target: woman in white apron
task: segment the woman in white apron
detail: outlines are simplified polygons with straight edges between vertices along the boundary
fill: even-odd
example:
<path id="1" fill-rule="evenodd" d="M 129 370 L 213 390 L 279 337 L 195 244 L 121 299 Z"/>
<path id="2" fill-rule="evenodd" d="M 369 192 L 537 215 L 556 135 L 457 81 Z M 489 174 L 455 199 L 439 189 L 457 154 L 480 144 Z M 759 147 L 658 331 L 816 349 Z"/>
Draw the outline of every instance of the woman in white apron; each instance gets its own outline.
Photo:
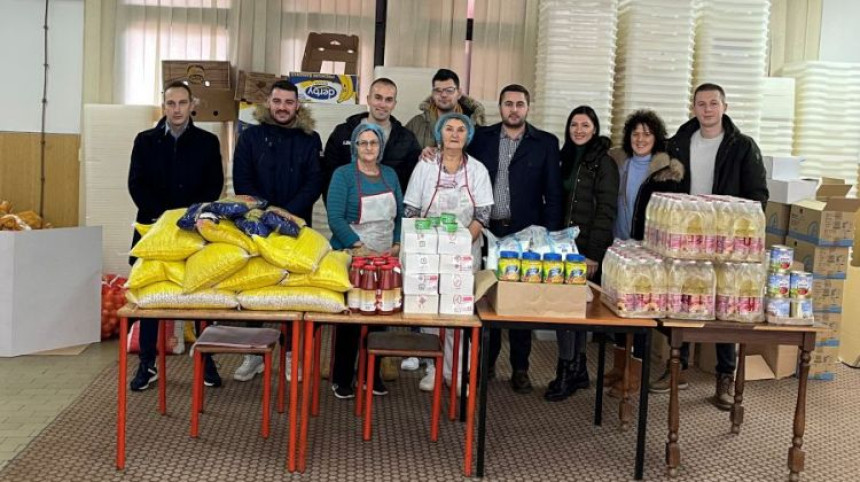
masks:
<path id="1" fill-rule="evenodd" d="M 366 255 L 397 255 L 399 251 L 400 228 L 403 211 L 403 199 L 396 172 L 392 168 L 379 164 L 385 141 L 383 130 L 374 124 L 359 124 L 352 133 L 352 162 L 334 171 L 327 196 L 327 210 L 329 225 L 332 232 L 331 244 L 333 249 L 347 249 Z M 332 374 L 332 388 L 337 398 L 346 399 L 354 397 L 354 367 L 358 349 L 360 325 L 341 325 L 337 327 L 334 370 Z M 378 364 L 374 384 L 374 395 L 388 394 L 379 374 Z M 384 327 L 371 327 L 371 330 L 380 329 Z"/>
<path id="2" fill-rule="evenodd" d="M 462 114 L 447 114 L 438 120 L 435 129 L 437 144 L 440 148 L 435 163 L 419 162 L 412 174 L 404 199 L 405 208 L 404 217 L 435 217 L 444 212 L 455 214 L 460 224 L 468 229 L 472 236 L 473 271 L 479 271 L 481 262 L 481 234 L 483 227 L 489 224 L 490 209 L 493 203 L 493 191 L 488 171 L 480 161 L 466 154 L 465 149 L 473 137 L 474 127 L 470 119 Z M 443 374 L 447 383 L 451 384 L 452 376 L 453 330 L 447 330 Z M 427 361 L 427 373 L 419 385 L 419 389 L 432 392 L 435 382 L 435 367 L 431 361 Z M 421 329 L 427 333 L 437 333 L 438 329 Z M 457 383 L 461 382 L 458 374 Z"/>

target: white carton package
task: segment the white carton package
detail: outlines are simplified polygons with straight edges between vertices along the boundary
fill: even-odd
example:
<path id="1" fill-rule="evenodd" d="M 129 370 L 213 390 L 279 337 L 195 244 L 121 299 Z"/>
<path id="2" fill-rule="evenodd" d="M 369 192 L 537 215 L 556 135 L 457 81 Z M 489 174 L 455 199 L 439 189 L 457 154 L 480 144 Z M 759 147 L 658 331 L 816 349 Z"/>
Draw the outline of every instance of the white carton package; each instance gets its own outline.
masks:
<path id="1" fill-rule="evenodd" d="M 474 295 L 474 274 L 456 273 L 454 274 L 439 274 L 439 293 L 442 295 Z"/>
<path id="2" fill-rule="evenodd" d="M 440 278 L 439 274 L 433 273 L 415 273 L 413 274 L 403 274 L 402 279 L 402 290 L 405 295 L 414 295 L 429 294 L 434 295 L 439 293 L 439 284 Z"/>
<path id="3" fill-rule="evenodd" d="M 473 273 L 476 261 L 473 255 L 454 255 L 447 254 L 439 256 L 439 273 Z"/>
<path id="4" fill-rule="evenodd" d="M 769 201 L 787 204 L 792 204 L 807 199 L 814 199 L 816 195 L 816 190 L 818 185 L 818 181 L 813 179 L 798 179 L 790 180 L 766 179 L 769 192 Z"/>
<path id="5" fill-rule="evenodd" d="M 436 228 L 438 235 L 438 254 L 467 255 L 471 254 L 472 239 L 469 231 L 461 226 L 455 233 L 447 233 L 441 226 Z"/>
<path id="6" fill-rule="evenodd" d="M 404 274 L 431 273 L 439 273 L 439 255 L 437 254 L 409 253 L 402 253 L 401 258 Z"/>
<path id="7" fill-rule="evenodd" d="M 806 158 L 800 157 L 789 157 L 767 156 L 762 157 L 764 163 L 768 179 L 783 180 L 795 180 L 800 178 L 800 163 Z"/>
<path id="8" fill-rule="evenodd" d="M 403 310 L 404 314 L 438 314 L 440 295 L 428 295 L 422 294 L 420 295 L 404 295 L 403 306 Z"/>
<path id="9" fill-rule="evenodd" d="M 466 295 L 455 294 L 451 295 L 439 295 L 439 313 L 447 315 L 470 315 L 474 313 L 474 305 L 475 299 L 473 295 Z"/>
<path id="10" fill-rule="evenodd" d="M 402 221 L 401 242 L 401 250 L 407 253 L 437 254 L 438 236 L 436 231 L 432 229 L 428 230 L 416 230 L 415 225 L 415 219 L 405 219 Z"/>

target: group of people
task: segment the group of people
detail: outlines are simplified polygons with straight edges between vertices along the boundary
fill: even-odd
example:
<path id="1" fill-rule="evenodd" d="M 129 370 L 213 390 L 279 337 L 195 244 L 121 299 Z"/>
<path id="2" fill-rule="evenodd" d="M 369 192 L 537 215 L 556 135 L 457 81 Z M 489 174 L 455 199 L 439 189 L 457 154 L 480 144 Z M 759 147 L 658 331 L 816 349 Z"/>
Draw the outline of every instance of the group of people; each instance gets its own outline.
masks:
<path id="1" fill-rule="evenodd" d="M 561 149 L 557 137 L 527 122 L 532 97 L 525 87 L 515 84 L 503 87 L 498 98 L 501 123 L 485 126 L 484 106 L 461 92 L 457 73 L 441 68 L 431 79 L 432 93 L 420 106 L 421 112 L 404 125 L 391 115 L 397 103 L 397 86 L 391 79 L 379 78 L 370 85 L 366 113 L 353 115 L 334 129 L 324 148 L 309 111 L 299 104 L 297 87 L 284 79 L 275 83 L 265 105 L 259 105 L 255 115 L 260 124 L 246 129 L 239 137 L 233 159 L 234 192 L 261 197 L 300 216 L 311 224 L 312 205 L 323 194 L 334 248 L 351 250 L 354 254 L 398 254 L 402 219 L 452 212 L 473 237 L 473 253 L 480 259 L 484 229 L 501 238 L 535 224 L 553 231 L 570 226 L 579 226 L 578 248 L 592 263 L 590 278 L 599 283 L 601 260 L 614 239 L 643 239 L 646 207 L 653 192 L 733 195 L 766 203 L 768 195 L 760 152 L 754 140 L 742 134 L 727 115 L 725 90 L 714 84 L 699 85 L 693 94 L 693 117 L 670 138 L 661 117 L 651 110 L 638 110 L 625 120 L 622 146 L 614 148 L 600 130 L 600 121 L 593 108 L 583 105 L 570 111 Z M 173 82 L 164 89 L 164 119 L 135 139 L 128 187 L 139 210 L 136 221 L 150 224 L 165 210 L 217 199 L 224 185 L 217 138 L 194 126 L 189 116 L 193 97 L 187 85 Z M 558 329 L 558 359 L 555 376 L 543 395 L 547 401 L 560 401 L 589 386 L 585 332 Z M 336 398 L 353 398 L 359 331 L 354 324 L 337 326 L 332 387 Z M 529 373 L 531 330 L 509 330 L 511 386 L 516 393 L 530 393 L 533 389 Z M 140 365 L 130 389 L 144 390 L 157 378 L 154 323 L 142 323 Z M 716 389 L 711 402 L 728 411 L 735 361 L 734 345 L 718 345 Z M 613 368 L 605 376 L 611 395 L 618 395 L 627 357 L 624 340 L 617 340 Z M 236 380 L 249 380 L 262 371 L 262 361 L 249 355 L 233 375 Z M 501 345 L 501 333 L 495 329 L 490 338 L 488 376 L 493 379 Z M 642 340 L 635 340 L 632 361 L 633 387 L 641 383 Z M 453 339 L 446 336 L 445 382 L 461 383 L 451 371 Z M 205 382 L 209 387 L 222 384 L 211 357 L 205 363 Z M 433 390 L 436 366 L 426 360 L 426 374 L 419 384 L 422 390 Z M 373 389 L 376 396 L 388 393 L 377 367 Z M 651 384 L 651 391 L 668 392 L 667 375 Z M 687 349 L 683 349 L 680 388 L 686 388 Z M 421 361 L 406 358 L 400 366 L 405 370 L 419 370 Z"/>

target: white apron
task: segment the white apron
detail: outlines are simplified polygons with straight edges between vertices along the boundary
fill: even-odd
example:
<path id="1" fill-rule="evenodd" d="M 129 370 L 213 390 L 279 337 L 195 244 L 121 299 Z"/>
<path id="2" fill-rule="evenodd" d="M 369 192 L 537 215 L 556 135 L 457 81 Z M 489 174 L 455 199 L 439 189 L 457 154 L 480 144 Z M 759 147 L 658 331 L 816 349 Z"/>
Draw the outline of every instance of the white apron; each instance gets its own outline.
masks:
<path id="1" fill-rule="evenodd" d="M 362 195 L 361 182 L 358 166 L 356 166 L 356 182 L 358 190 L 359 204 L 359 218 L 357 223 L 352 223 L 351 227 L 367 249 L 378 253 L 389 252 L 393 245 L 393 235 L 397 213 L 396 199 L 393 191 L 386 183 L 384 177 L 380 177 L 387 190 L 381 193 L 370 195 Z"/>
<path id="2" fill-rule="evenodd" d="M 438 164 L 439 168 L 435 190 L 432 196 L 428 207 L 423 214 L 423 217 L 439 217 L 443 212 L 455 214 L 459 222 L 467 228 L 474 219 L 475 209 L 475 201 L 469 187 L 467 165 L 468 158 L 464 154 L 463 165 L 463 170 L 465 181 L 463 186 L 457 187 L 456 182 L 451 186 L 443 186 L 441 182 L 441 175 L 444 168 L 441 159 Z M 479 271 L 481 263 L 481 246 L 482 238 L 480 235 L 472 244 L 473 272 Z"/>

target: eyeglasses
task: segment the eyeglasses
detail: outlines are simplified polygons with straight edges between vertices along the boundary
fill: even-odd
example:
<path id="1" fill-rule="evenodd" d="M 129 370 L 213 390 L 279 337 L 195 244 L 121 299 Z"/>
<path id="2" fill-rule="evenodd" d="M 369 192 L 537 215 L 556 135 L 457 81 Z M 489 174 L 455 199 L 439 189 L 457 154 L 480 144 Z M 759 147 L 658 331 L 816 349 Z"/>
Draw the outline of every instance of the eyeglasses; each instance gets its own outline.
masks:
<path id="1" fill-rule="evenodd" d="M 437 95 L 447 94 L 448 95 L 452 95 L 457 91 L 457 87 L 450 87 L 442 89 L 436 88 L 433 89 L 433 93 Z"/>
<path id="2" fill-rule="evenodd" d="M 360 140 L 355 143 L 359 148 L 377 148 L 379 145 L 379 141 L 375 140 Z"/>

